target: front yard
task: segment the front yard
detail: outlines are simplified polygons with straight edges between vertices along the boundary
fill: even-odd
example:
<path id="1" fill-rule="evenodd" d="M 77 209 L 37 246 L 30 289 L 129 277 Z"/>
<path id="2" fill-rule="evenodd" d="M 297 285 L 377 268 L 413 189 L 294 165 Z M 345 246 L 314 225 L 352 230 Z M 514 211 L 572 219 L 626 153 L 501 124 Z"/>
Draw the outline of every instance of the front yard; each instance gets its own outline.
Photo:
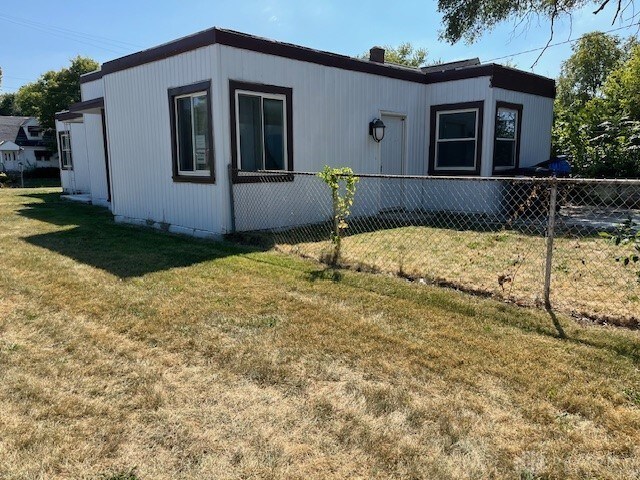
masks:
<path id="1" fill-rule="evenodd" d="M 115 225 L 105 210 L 60 201 L 57 189 L 23 190 L 0 190 L 0 478 L 137 478 L 142 479 L 209 478 L 637 478 L 640 474 L 640 334 L 636 331 L 578 324 L 570 319 L 390 277 L 347 271 L 325 270 L 319 265 L 272 251 L 256 251 Z"/>

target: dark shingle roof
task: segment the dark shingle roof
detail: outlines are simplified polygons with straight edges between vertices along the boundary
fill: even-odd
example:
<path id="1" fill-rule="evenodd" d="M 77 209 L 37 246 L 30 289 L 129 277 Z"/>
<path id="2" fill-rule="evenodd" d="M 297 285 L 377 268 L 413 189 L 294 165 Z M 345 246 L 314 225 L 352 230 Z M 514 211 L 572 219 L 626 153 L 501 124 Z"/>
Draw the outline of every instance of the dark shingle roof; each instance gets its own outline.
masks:
<path id="1" fill-rule="evenodd" d="M 23 125 L 33 117 L 19 116 L 0 116 L 0 142 L 7 141 L 13 142 L 20 146 L 44 146 L 43 140 L 29 140 L 24 130 Z"/>
<path id="2" fill-rule="evenodd" d="M 22 125 L 31 117 L 17 116 L 0 116 L 0 141 L 9 141 L 17 143 L 18 137 L 20 133 Z"/>

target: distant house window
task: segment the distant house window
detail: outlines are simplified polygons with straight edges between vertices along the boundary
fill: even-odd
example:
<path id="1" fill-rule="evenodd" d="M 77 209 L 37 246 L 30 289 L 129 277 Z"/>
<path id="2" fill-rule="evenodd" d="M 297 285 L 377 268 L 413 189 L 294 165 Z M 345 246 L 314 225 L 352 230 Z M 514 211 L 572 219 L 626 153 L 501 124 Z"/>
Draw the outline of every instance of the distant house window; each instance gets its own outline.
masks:
<path id="1" fill-rule="evenodd" d="M 60 155 L 61 167 L 64 170 L 71 170 L 73 167 L 72 158 L 72 154 L 70 138 L 70 131 L 61 131 L 59 135 Z"/>
<path id="2" fill-rule="evenodd" d="M 170 89 L 169 94 L 171 110 L 173 173 L 174 181 L 209 182 L 214 182 L 211 118 L 211 110 L 210 81 L 192 85 Z"/>
<path id="3" fill-rule="evenodd" d="M 51 153 L 47 151 L 35 151 L 34 154 L 37 161 L 49 161 L 51 158 Z"/>
<path id="4" fill-rule="evenodd" d="M 230 86 L 231 95 L 233 158 L 234 167 L 241 172 L 256 172 L 264 170 L 285 172 L 293 170 L 292 141 L 292 92 L 290 88 L 231 81 Z M 239 181 L 255 181 L 255 176 L 250 175 Z M 288 180 L 290 177 L 281 177 Z"/>
<path id="5" fill-rule="evenodd" d="M 436 174 L 449 174 L 453 175 L 468 174 L 479 174 L 481 158 L 483 101 L 469 103 L 441 105 L 431 107 L 431 141 L 430 172 Z"/>
<path id="6" fill-rule="evenodd" d="M 33 126 L 28 126 L 27 129 L 30 135 L 34 137 L 40 137 L 42 134 L 42 129 L 41 127 Z"/>
<path id="7" fill-rule="evenodd" d="M 519 163 L 520 136 L 522 111 L 522 105 L 497 102 L 496 108 L 495 131 L 495 137 L 493 163 L 494 172 L 497 171 L 511 170 L 517 168 Z"/>
<path id="8" fill-rule="evenodd" d="M 4 162 L 5 161 L 14 161 L 16 160 L 16 156 L 15 152 L 5 152 L 3 155 Z"/>

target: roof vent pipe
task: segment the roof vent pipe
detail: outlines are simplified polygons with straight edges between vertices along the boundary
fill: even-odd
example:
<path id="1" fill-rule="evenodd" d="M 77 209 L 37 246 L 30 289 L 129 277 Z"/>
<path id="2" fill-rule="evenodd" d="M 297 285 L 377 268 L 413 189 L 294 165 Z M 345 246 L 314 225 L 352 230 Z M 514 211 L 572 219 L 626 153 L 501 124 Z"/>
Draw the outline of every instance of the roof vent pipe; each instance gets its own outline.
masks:
<path id="1" fill-rule="evenodd" d="M 380 47 L 375 46 L 370 49 L 369 61 L 379 63 L 384 63 L 385 61 L 385 49 Z"/>

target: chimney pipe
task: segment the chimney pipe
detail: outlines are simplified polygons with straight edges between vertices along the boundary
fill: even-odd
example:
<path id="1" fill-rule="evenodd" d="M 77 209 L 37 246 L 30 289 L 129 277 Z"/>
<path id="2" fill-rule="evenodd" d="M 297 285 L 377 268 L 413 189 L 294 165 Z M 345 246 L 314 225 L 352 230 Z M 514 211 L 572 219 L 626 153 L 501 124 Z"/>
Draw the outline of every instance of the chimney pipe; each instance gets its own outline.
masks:
<path id="1" fill-rule="evenodd" d="M 375 46 L 370 49 L 369 61 L 383 64 L 385 61 L 385 49 Z"/>

